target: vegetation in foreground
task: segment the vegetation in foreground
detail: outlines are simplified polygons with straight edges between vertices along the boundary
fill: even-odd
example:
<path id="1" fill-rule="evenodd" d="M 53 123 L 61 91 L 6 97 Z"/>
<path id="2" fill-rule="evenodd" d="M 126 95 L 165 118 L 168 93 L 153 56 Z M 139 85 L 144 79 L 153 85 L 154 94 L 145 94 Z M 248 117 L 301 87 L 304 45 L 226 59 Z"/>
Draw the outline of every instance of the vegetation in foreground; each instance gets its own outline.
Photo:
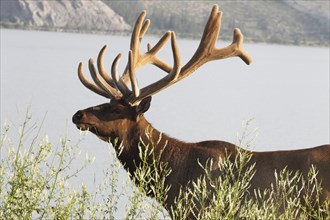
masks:
<path id="1" fill-rule="evenodd" d="M 124 202 L 126 212 L 119 218 L 130 219 L 170 219 L 169 215 L 166 210 L 162 208 L 162 201 L 165 201 L 168 188 L 164 186 L 164 177 L 172 171 L 164 164 L 157 163 L 157 158 L 151 162 L 146 159 L 148 155 L 153 154 L 152 150 L 145 150 L 153 147 L 144 145 L 139 146 L 142 162 L 132 178 L 137 184 L 132 191 L 127 189 L 134 184 L 130 181 L 124 185 L 119 178 L 119 171 L 122 167 L 118 160 L 109 161 L 108 168 L 104 170 L 104 180 L 99 186 L 95 186 L 95 192 L 89 192 L 83 184 L 79 190 L 70 186 L 69 182 L 74 176 L 78 176 L 82 169 L 89 165 L 93 159 L 86 157 L 86 162 L 79 168 L 75 170 L 70 169 L 71 164 L 79 157 L 78 144 L 71 144 L 67 137 L 60 139 L 58 145 L 54 145 L 49 142 L 47 136 L 39 137 L 40 127 L 32 124 L 28 114 L 19 131 L 19 141 L 12 141 L 10 137 L 12 132 L 10 126 L 4 125 L 1 131 L 0 148 L 1 155 L 0 170 L 0 219 L 118 219 L 118 209 Z M 171 213 L 174 219 L 185 219 L 190 211 L 199 219 L 330 219 L 330 199 L 321 204 L 318 196 L 322 190 L 316 178 L 317 174 L 315 167 L 311 167 L 308 178 L 304 179 L 300 173 L 285 169 L 274 173 L 276 181 L 270 188 L 263 191 L 255 190 L 253 195 L 249 194 L 249 183 L 254 173 L 254 165 L 247 165 L 251 156 L 240 151 L 234 162 L 230 162 L 229 157 L 224 159 L 218 165 L 222 175 L 216 178 L 212 177 L 210 170 L 214 162 L 210 161 L 206 164 L 199 164 L 205 169 L 205 175 L 193 182 L 191 188 L 183 189 L 177 199 L 176 207 L 172 207 Z M 146 197 L 146 184 L 154 183 L 151 189 L 157 200 Z M 200 213 L 194 212 L 196 206 L 200 207 Z M 155 168 L 162 166 L 161 172 Z M 303 202 L 297 198 L 302 195 Z M 315 205 L 319 205 L 319 209 L 314 209 Z M 242 143 L 242 139 L 238 142 Z"/>

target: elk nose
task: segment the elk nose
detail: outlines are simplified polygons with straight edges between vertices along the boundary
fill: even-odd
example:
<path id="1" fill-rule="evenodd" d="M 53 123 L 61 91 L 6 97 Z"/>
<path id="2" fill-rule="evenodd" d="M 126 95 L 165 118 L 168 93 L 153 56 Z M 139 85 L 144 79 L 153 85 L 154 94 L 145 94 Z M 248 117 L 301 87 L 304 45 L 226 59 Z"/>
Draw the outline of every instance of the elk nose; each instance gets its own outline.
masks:
<path id="1" fill-rule="evenodd" d="M 79 111 L 75 113 L 72 118 L 72 122 L 76 124 L 80 122 L 83 116 L 83 112 L 81 111 Z"/>

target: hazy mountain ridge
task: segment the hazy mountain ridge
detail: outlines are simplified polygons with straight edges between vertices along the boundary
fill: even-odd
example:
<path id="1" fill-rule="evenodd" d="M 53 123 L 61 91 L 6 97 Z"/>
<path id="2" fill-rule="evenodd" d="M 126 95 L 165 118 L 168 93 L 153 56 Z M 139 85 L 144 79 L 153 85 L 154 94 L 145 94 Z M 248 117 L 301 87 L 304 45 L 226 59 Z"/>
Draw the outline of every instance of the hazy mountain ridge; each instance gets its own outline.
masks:
<path id="1" fill-rule="evenodd" d="M 247 41 L 287 44 L 308 45 L 322 45 L 329 46 L 329 20 L 330 2 L 326 0 L 303 1 L 299 0 L 286 0 L 266 1 L 260 0 L 206 1 L 161 1 L 146 1 L 140 0 L 130 1 L 130 8 L 129 12 L 121 1 L 103 0 L 126 20 L 132 26 L 141 9 L 146 9 L 151 20 L 152 24 L 150 28 L 151 32 L 158 33 L 173 29 L 178 35 L 190 37 L 200 37 L 209 14 L 213 5 L 218 4 L 220 9 L 223 13 L 220 39 L 232 40 L 232 30 L 237 27 L 241 29 Z"/>
<path id="2" fill-rule="evenodd" d="M 143 0 L 119 1 L 108 0 L 96 1 L 77 0 L 73 1 L 67 0 L 46 1 L 36 0 L 1 0 L 1 26 L 11 28 L 43 29 L 86 32 L 104 32 L 129 33 L 141 10 L 147 9 L 147 18 L 151 19 L 152 24 L 148 33 L 159 35 L 168 30 L 174 30 L 180 37 L 199 38 L 202 34 L 204 26 L 213 5 L 218 4 L 223 14 L 220 38 L 226 40 L 232 40 L 232 30 L 237 27 L 241 29 L 245 37 L 246 41 L 272 43 L 304 45 L 318 45 L 329 46 L 329 17 L 330 5 L 329 1 L 320 0 L 308 1 L 293 0 L 263 1 L 244 0 L 228 1 L 147 1 Z"/>
<path id="3" fill-rule="evenodd" d="M 128 31 L 131 27 L 126 23 L 122 17 L 117 14 L 109 7 L 101 1 L 91 1 L 77 0 L 73 1 L 63 0 L 52 1 L 28 0 L 1 0 L 1 26 L 32 29 L 44 29 L 73 31 L 94 32 L 105 31 L 109 32 Z"/>

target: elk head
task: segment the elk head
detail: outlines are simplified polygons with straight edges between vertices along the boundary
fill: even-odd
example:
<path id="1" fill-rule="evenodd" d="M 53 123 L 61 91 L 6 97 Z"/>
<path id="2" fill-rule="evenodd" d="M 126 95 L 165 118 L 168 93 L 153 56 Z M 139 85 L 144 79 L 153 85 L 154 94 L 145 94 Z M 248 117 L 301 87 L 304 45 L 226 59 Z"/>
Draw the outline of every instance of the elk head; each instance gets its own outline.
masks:
<path id="1" fill-rule="evenodd" d="M 130 50 L 128 54 L 128 62 L 122 76 L 118 74 L 117 66 L 122 54 L 120 54 L 114 59 L 111 70 L 111 76 L 108 74 L 103 66 L 103 58 L 106 46 L 101 49 L 97 59 L 97 68 L 95 68 L 92 58 L 89 61 L 89 69 L 93 82 L 86 79 L 82 70 L 82 63 L 79 64 L 78 71 L 78 75 L 81 82 L 88 88 L 94 92 L 111 100 L 110 102 L 83 110 L 77 112 L 72 119 L 79 129 L 89 130 L 97 135 L 104 140 L 109 141 L 109 138 L 124 136 L 131 139 L 133 135 L 128 133 L 136 131 L 139 123 L 143 123 L 143 113 L 147 111 L 150 105 L 152 95 L 178 82 L 188 76 L 201 66 L 209 61 L 238 56 L 247 64 L 251 64 L 252 60 L 246 51 L 242 49 L 243 37 L 239 29 L 235 29 L 232 44 L 225 48 L 216 48 L 215 46 L 220 29 L 221 18 L 222 14 L 215 4 L 206 25 L 200 44 L 192 58 L 185 65 L 181 67 L 180 57 L 175 34 L 169 31 L 152 47 L 148 44 L 147 52 L 141 54 L 140 45 L 141 41 L 150 24 L 150 20 L 145 20 L 146 12 L 142 12 L 137 20 L 131 37 Z M 139 68 L 149 64 L 154 65 L 168 73 L 165 77 L 139 90 L 136 78 L 136 73 Z M 173 57 L 173 66 L 168 65 L 166 62 L 158 58 L 157 54 L 170 38 Z"/>
<path id="2" fill-rule="evenodd" d="M 113 140 L 116 138 L 121 136 L 120 133 L 125 132 L 129 133 L 129 128 L 134 128 L 134 124 L 138 122 L 143 113 L 147 111 L 150 107 L 151 97 L 147 97 L 138 104 L 140 105 L 131 106 L 122 100 L 112 99 L 110 103 L 106 103 L 78 111 L 72 118 L 73 121 L 79 129 L 84 130 L 88 130 L 95 134 L 101 139 L 105 141 Z"/>

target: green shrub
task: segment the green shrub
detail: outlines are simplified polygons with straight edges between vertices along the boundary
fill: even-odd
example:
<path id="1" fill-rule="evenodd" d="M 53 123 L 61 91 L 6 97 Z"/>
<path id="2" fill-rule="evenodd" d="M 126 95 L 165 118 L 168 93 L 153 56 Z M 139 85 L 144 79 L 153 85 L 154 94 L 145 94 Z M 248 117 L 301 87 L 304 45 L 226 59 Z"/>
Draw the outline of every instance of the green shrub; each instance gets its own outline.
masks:
<path id="1" fill-rule="evenodd" d="M 14 142 L 10 138 L 10 126 L 6 125 L 2 128 L 0 146 L 1 155 L 0 170 L 0 219 L 66 219 L 70 218 L 77 219 L 83 219 L 88 209 L 95 208 L 90 206 L 90 196 L 83 184 L 79 193 L 69 186 L 68 182 L 72 177 L 77 175 L 92 159 L 87 158 L 87 162 L 78 169 L 74 171 L 70 170 L 70 166 L 74 160 L 78 157 L 77 145 L 71 145 L 66 137 L 61 139 L 57 146 L 53 146 L 49 141 L 47 136 L 40 138 L 39 135 L 41 126 L 34 125 L 30 125 L 30 116 L 27 114 L 24 122 L 19 129 L 18 144 L 14 146 Z M 24 142 L 29 139 L 30 135 L 33 135 L 31 142 L 28 144 Z"/>
<path id="2" fill-rule="evenodd" d="M 28 115 L 19 130 L 19 137 L 16 143 L 10 139 L 11 131 L 10 126 L 6 125 L 2 127 L 0 143 L 1 158 L 0 167 L 0 219 L 114 219 L 118 218 L 131 219 L 170 219 L 170 215 L 163 207 L 170 186 L 164 186 L 165 179 L 171 172 L 166 163 L 162 163 L 153 155 L 153 148 L 156 143 L 141 143 L 139 147 L 141 161 L 132 179 L 125 184 L 119 178 L 119 171 L 124 169 L 118 160 L 111 160 L 108 167 L 104 171 L 104 179 L 100 185 L 95 186 L 95 192 L 89 192 L 83 184 L 79 190 L 70 186 L 69 182 L 72 177 L 79 175 L 80 171 L 93 161 L 88 156 L 86 161 L 79 169 L 72 171 L 69 166 L 79 157 L 78 144 L 72 144 L 66 137 L 61 139 L 57 145 L 52 145 L 46 136 L 39 138 L 40 126 L 30 124 L 30 116 Z M 276 181 L 270 188 L 263 191 L 257 190 L 251 195 L 250 181 L 254 174 L 254 164 L 248 164 L 252 155 L 240 149 L 234 160 L 230 160 L 231 154 L 219 161 L 218 165 L 220 176 L 214 176 L 210 169 L 213 165 L 213 161 L 209 160 L 206 164 L 201 164 L 197 161 L 206 173 L 195 181 L 191 181 L 191 188 L 182 188 L 180 194 L 176 199 L 176 206 L 172 208 L 170 212 L 174 219 L 186 219 L 191 211 L 197 219 L 329 219 L 330 199 L 321 204 L 319 197 L 322 189 L 316 178 L 317 174 L 315 167 L 311 167 L 308 178 L 304 179 L 299 172 L 293 172 L 286 169 L 274 173 Z M 242 136 L 238 141 L 238 145 L 242 145 L 249 133 L 245 129 Z M 125 204 L 125 213 L 119 213 L 122 204 Z M 155 194 L 155 199 L 148 198 L 146 194 Z M 114 155 L 113 147 L 109 145 L 110 153 Z M 304 197 L 303 201 L 298 200 L 299 195 Z M 29 143 L 27 136 L 33 137 Z M 250 146 L 249 140 L 245 145 Z M 199 212 L 195 212 L 198 206 Z"/>

